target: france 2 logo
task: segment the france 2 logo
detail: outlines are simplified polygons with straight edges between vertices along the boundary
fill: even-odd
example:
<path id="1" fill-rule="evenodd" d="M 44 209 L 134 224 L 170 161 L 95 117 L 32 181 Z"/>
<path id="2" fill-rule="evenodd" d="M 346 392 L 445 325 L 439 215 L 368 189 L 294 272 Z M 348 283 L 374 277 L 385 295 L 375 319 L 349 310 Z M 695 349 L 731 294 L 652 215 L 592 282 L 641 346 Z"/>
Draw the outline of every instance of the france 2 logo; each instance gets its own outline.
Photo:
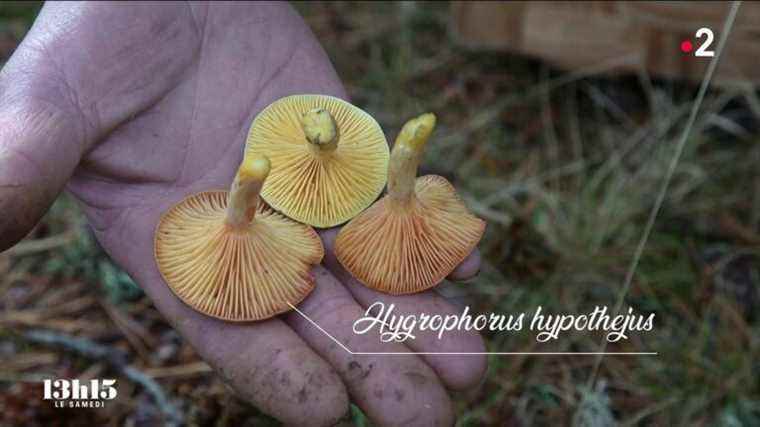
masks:
<path id="1" fill-rule="evenodd" d="M 88 382 L 80 383 L 79 379 L 45 379 L 43 400 L 54 400 L 54 407 L 61 408 L 65 407 L 74 408 L 100 408 L 104 406 L 104 401 L 114 399 L 117 395 L 117 391 L 115 387 L 116 379 L 93 379 Z"/>

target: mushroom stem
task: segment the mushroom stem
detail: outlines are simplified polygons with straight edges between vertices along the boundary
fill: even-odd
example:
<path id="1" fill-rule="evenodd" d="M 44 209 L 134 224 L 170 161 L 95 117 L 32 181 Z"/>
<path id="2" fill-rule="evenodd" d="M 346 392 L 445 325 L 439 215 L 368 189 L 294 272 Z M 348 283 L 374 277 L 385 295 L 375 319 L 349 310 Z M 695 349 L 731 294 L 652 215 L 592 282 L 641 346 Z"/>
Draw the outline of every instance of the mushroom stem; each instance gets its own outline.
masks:
<path id="1" fill-rule="evenodd" d="M 317 152 L 331 152 L 336 148 L 339 137 L 338 129 L 335 121 L 330 112 L 323 108 L 315 108 L 303 114 L 301 118 L 301 125 L 307 140 Z"/>
<path id="2" fill-rule="evenodd" d="M 418 166 L 426 143 L 430 136 L 436 124 L 436 116 L 430 112 L 409 121 L 404 125 L 396 139 L 390 158 L 388 176 L 388 194 L 393 205 L 404 207 L 413 199 Z"/>
<path id="3" fill-rule="evenodd" d="M 260 155 L 254 155 L 249 158 L 245 158 L 241 164 L 234 179 L 230 189 L 225 222 L 230 227 L 236 229 L 246 229 L 254 219 L 259 200 L 259 194 L 264 182 L 270 171 L 270 161 L 266 156 Z"/>

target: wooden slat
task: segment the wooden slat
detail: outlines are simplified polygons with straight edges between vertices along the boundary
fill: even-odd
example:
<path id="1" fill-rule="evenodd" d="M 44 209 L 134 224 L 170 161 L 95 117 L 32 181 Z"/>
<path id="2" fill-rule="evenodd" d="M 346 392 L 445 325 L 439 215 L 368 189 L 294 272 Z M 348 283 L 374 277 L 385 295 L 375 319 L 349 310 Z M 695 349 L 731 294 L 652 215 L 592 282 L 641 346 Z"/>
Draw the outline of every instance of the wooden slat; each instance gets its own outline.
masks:
<path id="1" fill-rule="evenodd" d="M 605 71 L 610 72 L 631 72 L 644 67 L 650 74 L 673 78 L 685 78 L 697 82 L 701 80 L 710 58 L 698 58 L 680 51 L 680 42 L 689 38 L 697 45 L 694 34 L 699 27 L 710 27 L 716 33 L 712 48 L 716 48 L 721 28 L 730 3 L 696 2 L 585 2 L 452 2 L 452 32 L 457 42 L 474 49 L 483 49 L 517 53 L 539 58 L 563 69 L 572 70 L 591 67 L 629 56 L 635 60 Z M 760 67 L 755 66 L 760 53 L 760 2 L 744 2 L 715 77 L 715 84 L 728 84 L 736 82 L 760 82 Z"/>

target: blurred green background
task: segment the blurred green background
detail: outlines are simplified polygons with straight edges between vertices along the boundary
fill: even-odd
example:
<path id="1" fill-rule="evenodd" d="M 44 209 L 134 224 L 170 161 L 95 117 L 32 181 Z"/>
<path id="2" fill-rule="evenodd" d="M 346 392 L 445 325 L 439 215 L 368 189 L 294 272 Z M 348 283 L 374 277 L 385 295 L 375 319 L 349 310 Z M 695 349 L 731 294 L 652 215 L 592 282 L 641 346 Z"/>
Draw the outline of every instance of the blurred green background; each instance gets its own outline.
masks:
<path id="1" fill-rule="evenodd" d="M 295 3 L 327 51 L 355 103 L 375 116 L 392 140 L 403 121 L 424 111 L 435 111 L 440 123 L 425 157 L 423 171 L 449 177 L 474 213 L 488 221 L 487 233 L 480 246 L 485 261 L 480 276 L 469 283 L 443 286 L 443 293 L 485 312 L 518 313 L 540 306 L 552 313 L 585 313 L 597 305 L 614 306 L 643 228 L 661 185 L 696 92 L 694 85 L 649 76 L 591 77 L 552 68 L 535 59 L 490 52 L 470 52 L 454 44 L 448 29 L 448 3 L 318 3 Z M 492 356 L 486 380 L 475 390 L 455 396 L 460 425 L 681 425 L 760 426 L 760 145 L 757 92 L 746 87 L 709 90 L 624 303 L 638 311 L 657 313 L 654 330 L 608 346 L 607 351 L 657 351 L 659 356 L 605 357 L 594 385 L 589 387 L 593 357 Z M 147 370 L 153 369 L 169 396 L 187 411 L 189 424 L 239 425 L 246 418 L 251 426 L 276 424 L 232 396 L 201 364 L 191 375 L 167 375 L 166 366 L 198 363 L 192 351 L 175 336 L 126 274 L 112 264 L 91 236 L 74 202 L 64 195 L 26 242 L 0 257 L 0 345 L 0 356 L 10 363 L 0 368 L 0 393 L 7 423 L 19 411 L 33 425 L 51 418 L 43 406 L 28 402 L 36 395 L 15 383 L 47 370 L 83 373 L 92 368 L 86 360 L 27 344 L 17 335 L 25 328 L 43 326 L 77 334 L 77 320 L 103 321 L 103 329 L 88 336 L 121 349 Z M 540 345 L 529 332 L 487 335 L 490 351 L 597 351 L 602 338 L 600 334 L 566 333 L 558 341 Z M 34 19 L 40 4 L 12 2 L 0 4 L 0 58 L 7 59 Z M 106 416 L 116 425 L 157 416 L 137 387 Z M 49 292 L 83 284 L 71 294 L 95 301 L 38 318 L 23 313 L 39 311 Z M 169 343 L 175 347 L 172 356 L 161 360 L 142 353 L 156 353 Z M 352 419 L 356 425 L 371 425 L 356 407 Z M 24 365 L 32 354 L 42 362 Z"/>

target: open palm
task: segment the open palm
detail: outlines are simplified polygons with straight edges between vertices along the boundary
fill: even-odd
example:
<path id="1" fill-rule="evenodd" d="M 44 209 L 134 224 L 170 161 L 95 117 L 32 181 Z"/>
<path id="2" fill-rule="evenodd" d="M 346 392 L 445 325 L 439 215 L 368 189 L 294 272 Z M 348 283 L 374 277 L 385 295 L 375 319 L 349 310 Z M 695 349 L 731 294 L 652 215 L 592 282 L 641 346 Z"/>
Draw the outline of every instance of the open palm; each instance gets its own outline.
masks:
<path id="1" fill-rule="evenodd" d="M 445 389 L 462 389 L 477 383 L 486 368 L 483 356 L 366 356 L 349 354 L 295 313 L 262 322 L 241 324 L 226 323 L 195 312 L 175 297 L 161 278 L 153 258 L 153 233 L 161 213 L 185 196 L 198 191 L 227 188 L 242 157 L 245 137 L 254 115 L 275 99 L 298 92 L 346 96 L 326 56 L 300 18 L 287 5 L 171 3 L 146 4 L 47 3 L 32 29 L 0 74 L 0 212 L 0 250 L 12 245 L 33 226 L 65 186 L 79 199 L 101 245 L 143 288 L 163 314 L 238 393 L 264 411 L 290 424 L 327 425 L 336 423 L 347 411 L 348 395 L 379 425 L 448 425 L 453 423 L 451 404 Z M 481 337 L 465 332 L 452 333 L 445 341 L 421 332 L 411 344 L 381 344 L 376 336 L 353 334 L 352 325 L 370 303 L 380 300 L 395 303 L 397 312 L 455 313 L 456 309 L 432 292 L 398 298 L 378 294 L 357 284 L 337 263 L 331 252 L 334 230 L 321 232 L 327 251 L 324 266 L 315 268 L 316 289 L 299 307 L 355 352 L 483 351 Z M 473 275 L 479 266 L 474 254 L 455 273 L 459 278 Z"/>

